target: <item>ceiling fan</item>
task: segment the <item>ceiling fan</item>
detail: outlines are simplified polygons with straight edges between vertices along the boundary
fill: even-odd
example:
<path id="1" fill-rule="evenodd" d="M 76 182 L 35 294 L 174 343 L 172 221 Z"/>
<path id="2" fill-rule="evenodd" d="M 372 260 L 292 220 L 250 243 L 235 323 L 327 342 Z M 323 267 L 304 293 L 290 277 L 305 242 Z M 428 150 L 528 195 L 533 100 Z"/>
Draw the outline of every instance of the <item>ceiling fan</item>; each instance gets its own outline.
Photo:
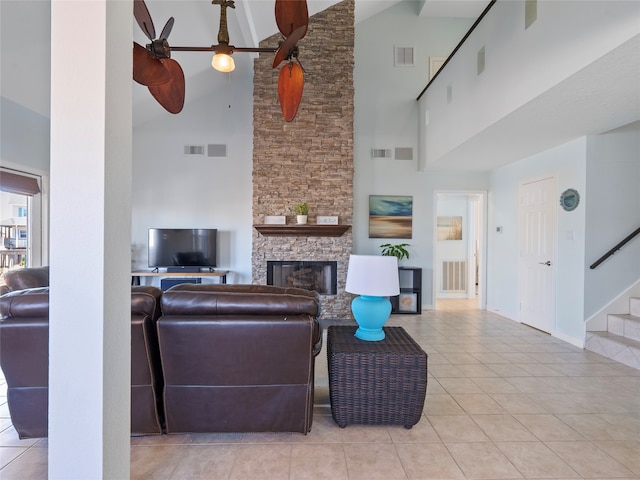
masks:
<path id="1" fill-rule="evenodd" d="M 276 68 L 286 59 L 287 63 L 281 68 L 278 80 L 278 94 L 284 119 L 289 122 L 294 119 L 302 97 L 304 82 L 304 73 L 298 59 L 298 43 L 307 33 L 309 17 L 306 0 L 275 0 L 275 17 L 277 26 L 284 39 L 277 48 L 248 48 L 230 45 L 227 23 L 227 7 L 235 8 L 234 0 L 212 0 L 212 4 L 221 6 L 218 44 L 208 47 L 175 47 L 169 45 L 168 38 L 174 23 L 174 17 L 169 18 L 158 39 L 150 15 L 144 0 L 134 0 L 134 16 L 139 26 L 151 42 L 144 47 L 134 42 L 133 49 L 133 77 L 135 81 L 148 87 L 154 98 L 170 113 L 178 113 L 183 109 L 185 94 L 185 85 L 184 74 L 179 64 L 171 58 L 171 51 L 199 51 L 214 52 L 212 67 L 219 71 L 230 72 L 235 66 L 231 55 L 235 52 L 276 53 L 271 67 Z M 293 62 L 294 57 L 298 63 Z"/>

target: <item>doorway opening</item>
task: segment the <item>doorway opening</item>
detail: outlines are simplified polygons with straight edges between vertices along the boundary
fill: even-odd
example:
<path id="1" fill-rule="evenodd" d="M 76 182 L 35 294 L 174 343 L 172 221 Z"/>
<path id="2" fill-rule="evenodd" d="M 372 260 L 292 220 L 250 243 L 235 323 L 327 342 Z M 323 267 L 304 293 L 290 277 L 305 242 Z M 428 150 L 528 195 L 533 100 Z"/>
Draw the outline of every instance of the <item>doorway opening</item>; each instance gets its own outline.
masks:
<path id="1" fill-rule="evenodd" d="M 439 301 L 441 307 L 452 308 L 467 308 L 471 305 L 477 309 L 485 309 L 486 304 L 486 191 L 436 191 L 434 201 L 434 217 L 436 221 L 434 236 L 434 260 L 432 286 L 433 309 L 438 310 Z"/>

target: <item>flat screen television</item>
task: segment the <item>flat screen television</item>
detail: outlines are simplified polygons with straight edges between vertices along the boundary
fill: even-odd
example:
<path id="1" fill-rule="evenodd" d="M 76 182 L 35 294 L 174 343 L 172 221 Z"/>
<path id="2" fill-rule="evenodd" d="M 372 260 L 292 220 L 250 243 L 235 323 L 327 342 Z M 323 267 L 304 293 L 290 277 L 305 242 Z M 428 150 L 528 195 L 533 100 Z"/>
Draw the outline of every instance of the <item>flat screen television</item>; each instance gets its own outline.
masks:
<path id="1" fill-rule="evenodd" d="M 150 228 L 148 238 L 148 265 L 152 268 L 187 267 L 216 267 L 216 251 L 217 229 L 178 229 Z"/>

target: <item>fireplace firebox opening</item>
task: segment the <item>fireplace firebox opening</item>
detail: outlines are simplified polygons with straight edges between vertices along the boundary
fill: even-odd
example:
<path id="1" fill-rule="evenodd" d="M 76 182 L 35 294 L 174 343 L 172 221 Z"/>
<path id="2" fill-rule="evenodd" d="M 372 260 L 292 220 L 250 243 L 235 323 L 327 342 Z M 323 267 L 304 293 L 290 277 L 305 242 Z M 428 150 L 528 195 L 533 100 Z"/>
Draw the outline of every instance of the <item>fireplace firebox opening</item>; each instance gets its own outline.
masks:
<path id="1" fill-rule="evenodd" d="M 267 284 L 276 286 L 300 288 L 315 291 L 323 295 L 337 295 L 337 262 L 333 261 L 267 261 Z"/>

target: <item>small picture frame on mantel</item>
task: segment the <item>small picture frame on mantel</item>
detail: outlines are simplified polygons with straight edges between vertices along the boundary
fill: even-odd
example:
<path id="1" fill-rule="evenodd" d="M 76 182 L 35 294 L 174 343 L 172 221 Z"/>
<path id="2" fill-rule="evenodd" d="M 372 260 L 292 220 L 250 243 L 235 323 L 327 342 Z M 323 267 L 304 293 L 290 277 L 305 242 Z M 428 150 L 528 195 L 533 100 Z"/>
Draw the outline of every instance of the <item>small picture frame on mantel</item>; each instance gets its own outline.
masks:
<path id="1" fill-rule="evenodd" d="M 317 216 L 316 219 L 316 223 L 319 225 L 338 225 L 338 216 Z"/>
<path id="2" fill-rule="evenodd" d="M 271 215 L 271 216 L 268 215 L 264 217 L 264 224 L 267 225 L 282 225 L 286 224 L 286 216 L 275 216 Z"/>

